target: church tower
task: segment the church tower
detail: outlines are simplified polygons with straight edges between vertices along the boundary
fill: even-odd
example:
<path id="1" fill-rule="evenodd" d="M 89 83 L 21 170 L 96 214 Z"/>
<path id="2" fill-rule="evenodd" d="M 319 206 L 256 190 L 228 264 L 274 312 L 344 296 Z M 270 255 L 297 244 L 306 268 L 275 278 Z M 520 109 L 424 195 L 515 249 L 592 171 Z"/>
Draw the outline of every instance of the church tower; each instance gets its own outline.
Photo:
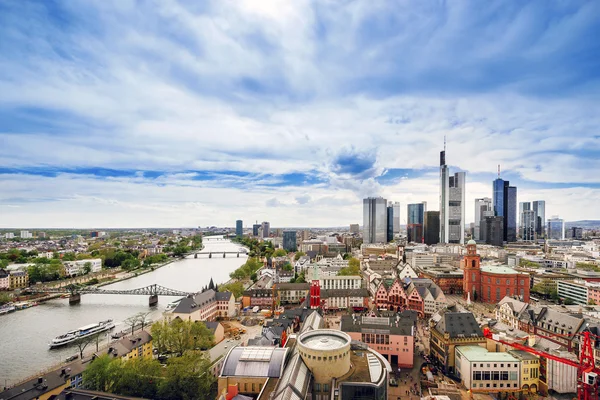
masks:
<path id="1" fill-rule="evenodd" d="M 462 262 L 461 262 L 464 273 L 463 282 L 463 295 L 466 300 L 469 292 L 471 301 L 476 301 L 481 299 L 482 293 L 481 289 L 480 264 L 480 257 L 477 253 L 476 243 L 474 240 L 470 240 L 467 244 L 467 253 L 463 258 Z"/>

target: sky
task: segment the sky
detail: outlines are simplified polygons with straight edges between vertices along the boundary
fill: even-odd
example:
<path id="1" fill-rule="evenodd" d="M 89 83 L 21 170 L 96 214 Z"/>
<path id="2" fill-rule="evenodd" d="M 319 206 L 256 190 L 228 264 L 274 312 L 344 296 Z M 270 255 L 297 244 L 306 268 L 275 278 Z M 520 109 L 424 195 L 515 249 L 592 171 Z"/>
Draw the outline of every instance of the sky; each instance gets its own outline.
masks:
<path id="1" fill-rule="evenodd" d="M 567 221 L 600 218 L 600 1 L 488 1 L 483 8 L 480 1 L 283 1 L 72 0 L 3 0 L 0 9 L 0 228 L 57 228 L 234 226 L 238 218 L 247 226 L 267 219 L 273 227 L 326 227 L 362 223 L 362 197 L 379 196 L 402 203 L 401 223 L 405 223 L 407 203 L 427 201 L 429 210 L 439 210 L 439 153 L 447 140 L 447 162 L 452 172 L 467 171 L 466 223 L 474 221 L 474 198 L 492 197 L 492 182 L 500 165 L 502 177 L 518 187 L 518 201 L 545 200 L 547 217 L 558 215 Z"/>

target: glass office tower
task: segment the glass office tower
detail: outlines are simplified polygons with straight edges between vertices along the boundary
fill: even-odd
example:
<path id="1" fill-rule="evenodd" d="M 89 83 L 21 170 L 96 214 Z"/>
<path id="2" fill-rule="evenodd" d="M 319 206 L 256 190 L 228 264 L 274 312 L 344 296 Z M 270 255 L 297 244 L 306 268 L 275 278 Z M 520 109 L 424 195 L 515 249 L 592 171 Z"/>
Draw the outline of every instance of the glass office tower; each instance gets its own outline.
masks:
<path id="1" fill-rule="evenodd" d="M 388 223 L 387 218 L 387 201 L 383 198 L 379 197 L 377 198 L 369 198 L 363 199 L 363 243 L 382 243 L 387 242 L 387 227 Z"/>

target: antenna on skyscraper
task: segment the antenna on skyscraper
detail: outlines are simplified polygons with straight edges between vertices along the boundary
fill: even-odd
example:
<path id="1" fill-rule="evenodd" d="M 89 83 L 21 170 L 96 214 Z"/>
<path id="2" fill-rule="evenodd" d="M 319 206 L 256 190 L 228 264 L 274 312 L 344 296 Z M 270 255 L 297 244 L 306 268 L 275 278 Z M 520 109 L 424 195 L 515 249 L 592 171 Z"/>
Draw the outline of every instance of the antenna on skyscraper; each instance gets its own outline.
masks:
<path id="1" fill-rule="evenodd" d="M 500 164 L 498 164 L 498 178 L 500 178 Z"/>
<path id="2" fill-rule="evenodd" d="M 444 135 L 444 153 L 446 150 L 446 135 Z"/>

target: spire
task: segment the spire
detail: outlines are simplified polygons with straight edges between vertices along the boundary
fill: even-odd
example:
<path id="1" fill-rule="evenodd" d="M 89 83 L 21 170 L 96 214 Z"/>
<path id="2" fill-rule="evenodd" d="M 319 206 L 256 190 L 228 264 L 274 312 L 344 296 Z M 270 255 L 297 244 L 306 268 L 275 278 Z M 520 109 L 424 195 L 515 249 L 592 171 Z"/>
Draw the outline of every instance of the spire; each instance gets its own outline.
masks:
<path id="1" fill-rule="evenodd" d="M 500 164 L 498 164 L 498 178 L 500 178 Z"/>
<path id="2" fill-rule="evenodd" d="M 446 135 L 444 135 L 444 153 L 446 150 Z"/>
<path id="3" fill-rule="evenodd" d="M 211 277 L 208 287 L 208 289 L 214 289 L 215 287 L 212 277 Z"/>

